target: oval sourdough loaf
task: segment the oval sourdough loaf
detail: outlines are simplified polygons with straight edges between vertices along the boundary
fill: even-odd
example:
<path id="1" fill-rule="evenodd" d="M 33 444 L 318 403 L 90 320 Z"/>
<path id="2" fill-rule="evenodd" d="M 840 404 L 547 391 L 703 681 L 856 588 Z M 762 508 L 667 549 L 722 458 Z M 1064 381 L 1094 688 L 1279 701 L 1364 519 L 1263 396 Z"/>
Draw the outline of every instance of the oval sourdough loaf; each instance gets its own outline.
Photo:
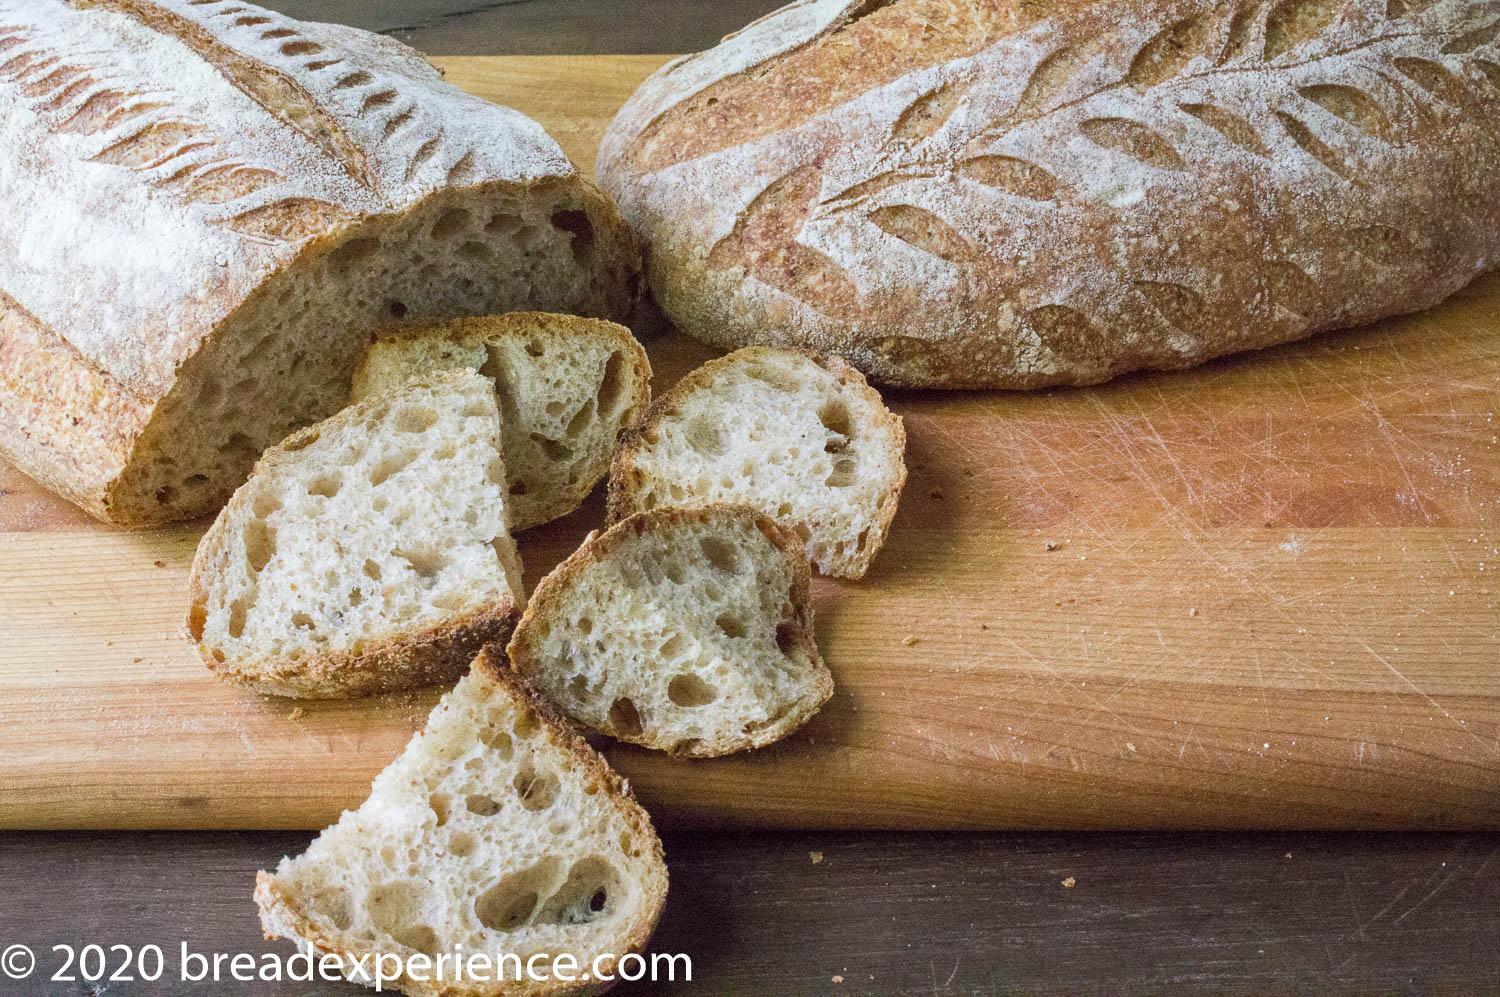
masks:
<path id="1" fill-rule="evenodd" d="M 706 52 L 670 63 L 647 80 L 613 121 L 599 153 L 598 174 L 646 243 L 650 284 L 667 313 L 683 330 L 716 345 L 793 344 L 839 353 L 876 379 L 893 385 L 1030 387 L 1097 382 L 1135 368 L 1181 368 L 1227 352 L 1258 347 L 1433 305 L 1494 263 L 1500 252 L 1500 5 L 1465 0 L 1139 0 L 1018 4 L 972 0 L 810 0 L 780 10 Z"/>
<path id="2" fill-rule="evenodd" d="M 265 447 L 344 404 L 352 368 L 369 331 L 394 317 L 496 313 L 528 306 L 624 320 L 633 308 L 639 254 L 617 211 L 573 166 L 539 126 L 520 114 L 457 91 L 417 53 L 384 37 L 337 26 L 308 24 L 232 0 L 0 0 L 0 314 L 0 451 L 37 479 L 100 517 L 139 525 L 208 511 L 226 499 Z"/>

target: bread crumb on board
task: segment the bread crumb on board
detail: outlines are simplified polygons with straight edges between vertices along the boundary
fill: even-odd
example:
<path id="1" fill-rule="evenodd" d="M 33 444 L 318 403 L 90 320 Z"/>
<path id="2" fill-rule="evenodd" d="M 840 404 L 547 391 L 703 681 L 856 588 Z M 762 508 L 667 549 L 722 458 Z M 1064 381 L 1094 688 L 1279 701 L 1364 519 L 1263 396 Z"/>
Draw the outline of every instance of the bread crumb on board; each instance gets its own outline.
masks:
<path id="1" fill-rule="evenodd" d="M 813 850 L 809 852 L 809 855 L 811 863 L 816 865 L 823 861 L 824 856 L 822 851 Z"/>
<path id="2" fill-rule="evenodd" d="M 916 635 L 907 634 L 902 640 L 902 644 L 909 647 L 918 644 L 920 639 Z"/>
<path id="3" fill-rule="evenodd" d="M 292 709 L 287 715 L 287 719 L 293 721 L 298 720 L 306 715 L 306 711 L 303 707 L 299 706 Z"/>
<path id="4" fill-rule="evenodd" d="M 1075 877 L 1069 876 L 1061 881 L 1062 886 L 1070 889 L 1076 886 L 1077 881 Z"/>
<path id="5" fill-rule="evenodd" d="M 832 983 L 839 984 L 844 982 L 844 977 L 841 975 L 835 975 L 830 978 Z"/>

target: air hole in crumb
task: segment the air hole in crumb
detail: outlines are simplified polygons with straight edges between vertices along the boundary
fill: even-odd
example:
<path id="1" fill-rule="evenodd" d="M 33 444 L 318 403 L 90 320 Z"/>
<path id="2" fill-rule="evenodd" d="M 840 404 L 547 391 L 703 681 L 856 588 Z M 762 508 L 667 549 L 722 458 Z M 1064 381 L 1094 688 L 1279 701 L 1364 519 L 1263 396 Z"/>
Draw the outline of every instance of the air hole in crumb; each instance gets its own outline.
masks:
<path id="1" fill-rule="evenodd" d="M 305 612 L 297 611 L 292 614 L 291 619 L 292 626 L 299 628 L 312 629 L 315 625 L 315 621 L 312 616 Z"/>
<path id="2" fill-rule="evenodd" d="M 561 861 L 554 857 L 548 857 L 532 867 L 507 875 L 475 899 L 474 914 L 484 927 L 496 931 L 510 931 L 529 923 L 536 912 L 541 891 L 550 891 L 561 877 Z"/>
<path id="3" fill-rule="evenodd" d="M 311 482 L 308 489 L 310 495 L 332 498 L 338 494 L 342 485 L 342 475 L 336 473 L 320 475 Z"/>
<path id="4" fill-rule="evenodd" d="M 237 639 L 243 636 L 248 609 L 244 599 L 236 599 L 230 605 L 230 616 L 228 624 L 228 632 L 231 638 Z"/>
<path id="5" fill-rule="evenodd" d="M 446 565 L 447 559 L 441 552 L 433 550 L 403 550 L 399 549 L 393 552 L 395 556 L 407 561 L 418 576 L 424 578 L 432 578 L 437 576 Z"/>
<path id="6" fill-rule="evenodd" d="M 391 937 L 400 944 L 416 951 L 429 955 L 435 954 L 439 946 L 438 939 L 434 930 L 429 925 L 412 925 L 391 932 Z"/>
<path id="7" fill-rule="evenodd" d="M 545 353 L 545 349 L 541 342 L 535 339 L 528 339 L 524 347 L 526 353 L 533 358 L 537 358 L 542 357 Z"/>
<path id="8" fill-rule="evenodd" d="M 593 627 L 593 620 L 587 616 L 582 616 L 577 620 L 575 625 L 581 634 L 586 635 L 592 631 Z"/>
<path id="9" fill-rule="evenodd" d="M 435 793 L 429 796 L 429 805 L 436 817 L 436 826 L 440 827 L 447 823 L 450 815 L 451 799 L 447 794 Z"/>
<path id="10" fill-rule="evenodd" d="M 674 660 L 682 656 L 686 649 L 687 643 L 686 638 L 679 634 L 674 634 L 658 647 L 658 654 L 664 660 Z"/>
<path id="11" fill-rule="evenodd" d="M 597 393 L 597 411 L 604 417 L 614 416 L 623 400 L 624 392 L 624 360 L 622 354 L 615 352 L 607 360 Z"/>
<path id="12" fill-rule="evenodd" d="M 547 414 L 553 417 L 560 416 L 566 408 L 561 401 L 551 401 L 546 406 L 546 410 Z"/>
<path id="13" fill-rule="evenodd" d="M 556 211 L 551 217 L 552 227 L 571 235 L 570 247 L 575 260 L 583 261 L 590 253 L 594 243 L 594 230 L 586 212 L 582 210 Z"/>
<path id="14" fill-rule="evenodd" d="M 739 560 L 732 546 L 727 542 L 719 538 L 710 536 L 700 537 L 699 543 L 700 549 L 704 557 L 712 567 L 727 574 L 735 574 L 739 569 Z"/>
<path id="15" fill-rule="evenodd" d="M 702 706 L 713 702 L 718 697 L 717 689 L 695 674 L 685 673 L 673 677 L 668 685 L 668 697 L 676 705 L 689 708 Z"/>
<path id="16" fill-rule="evenodd" d="M 588 923 L 607 913 L 611 898 L 619 889 L 619 876 L 613 866 L 600 856 L 592 855 L 573 864 L 565 881 L 543 905 L 537 916 L 537 922 L 561 925 L 578 925 Z"/>
<path id="17" fill-rule="evenodd" d="M 339 930 L 346 930 L 352 923 L 354 906 L 348 891 L 341 887 L 330 887 L 317 892 L 312 899 L 311 904 L 313 911 L 325 917 Z"/>
<path id="18" fill-rule="evenodd" d="M 426 407 L 408 406 L 401 409 L 396 416 L 395 425 L 397 430 L 401 432 L 412 433 L 424 432 L 435 424 L 438 420 L 438 414 L 434 409 Z"/>
<path id="19" fill-rule="evenodd" d="M 508 761 L 513 755 L 513 741 L 510 735 L 504 731 L 492 726 L 482 727 L 479 733 L 480 741 L 499 755 L 502 761 Z"/>
<path id="20" fill-rule="evenodd" d="M 356 238 L 348 241 L 330 254 L 330 261 L 334 266 L 344 268 L 350 267 L 381 248 L 378 240 L 371 238 Z"/>
<path id="21" fill-rule="evenodd" d="M 540 729 L 540 723 L 535 714 L 530 709 L 523 709 L 516 719 L 512 729 L 516 737 L 523 740 L 527 740 L 534 736 Z"/>
<path id="22" fill-rule="evenodd" d="M 207 618 L 207 613 L 204 606 L 194 603 L 190 609 L 189 622 L 189 632 L 195 641 L 203 641 Z"/>
<path id="23" fill-rule="evenodd" d="M 568 685 L 569 693 L 577 700 L 581 701 L 587 697 L 589 691 L 587 679 L 583 674 L 575 674 L 570 679 Z"/>
<path id="24" fill-rule="evenodd" d="M 261 519 L 250 520 L 246 527 L 244 537 L 245 554 L 252 571 L 258 574 L 265 569 L 269 561 L 275 552 L 275 532 Z"/>
<path id="25" fill-rule="evenodd" d="M 502 459 L 498 456 L 491 459 L 487 466 L 486 475 L 489 482 L 496 485 L 504 484 L 504 468 Z M 524 494 L 524 483 L 522 492 L 511 492 L 514 494 Z"/>
<path id="26" fill-rule="evenodd" d="M 471 219 L 471 215 L 467 210 L 460 208 L 453 208 L 443 213 L 434 224 L 431 230 L 431 237 L 438 241 L 446 241 L 469 226 Z"/>
<path id="27" fill-rule="evenodd" d="M 476 842 L 472 835 L 464 833 L 455 833 L 449 838 L 448 849 L 450 853 L 456 857 L 466 857 L 474 852 L 476 847 Z"/>
<path id="28" fill-rule="evenodd" d="M 407 306 L 399 300 L 394 300 L 388 303 L 387 309 L 390 314 L 397 319 L 404 318 L 408 312 Z"/>
<path id="29" fill-rule="evenodd" d="M 747 628 L 743 620 L 729 613 L 720 615 L 716 620 L 716 626 L 727 636 L 733 638 L 744 638 L 747 633 Z"/>
<path id="30" fill-rule="evenodd" d="M 524 495 L 528 493 L 529 487 L 525 481 L 521 480 L 517 480 L 510 485 L 509 490 L 509 494 L 516 496 Z"/>
<path id="31" fill-rule="evenodd" d="M 641 720 L 635 704 L 630 698 L 623 697 L 615 700 L 608 711 L 608 718 L 615 736 L 624 738 L 639 737 L 642 732 Z"/>
<path id="32" fill-rule="evenodd" d="M 556 779 L 544 773 L 538 774 L 528 766 L 520 769 L 513 779 L 513 786 L 518 794 L 523 808 L 529 811 L 539 811 L 551 806 L 557 796 L 558 786 Z"/>
<path id="33" fill-rule="evenodd" d="M 401 451 L 383 456 L 370 473 L 369 478 L 371 486 L 378 486 L 403 469 L 411 463 L 417 455 L 415 451 Z"/>
<path id="34" fill-rule="evenodd" d="M 854 459 L 846 457 L 839 460 L 835 463 L 833 470 L 826 480 L 825 484 L 831 487 L 847 487 L 855 483 L 855 473 L 857 465 Z"/>
<path id="35" fill-rule="evenodd" d="M 711 415 L 701 415 L 690 420 L 684 429 L 684 439 L 693 450 L 704 456 L 715 457 L 722 455 L 726 450 L 718 420 Z"/>
<path id="36" fill-rule="evenodd" d="M 776 644 L 783 654 L 788 654 L 799 645 L 798 636 L 798 630 L 793 624 L 783 623 L 776 628 Z"/>
<path id="37" fill-rule="evenodd" d="M 547 438 L 540 434 L 533 432 L 530 437 L 542 451 L 550 462 L 561 463 L 569 461 L 572 456 L 572 449 L 558 441 Z"/>
<path id="38" fill-rule="evenodd" d="M 380 566 L 372 560 L 366 558 L 362 569 L 363 573 L 372 580 L 379 581 L 382 575 Z"/>
<path id="39" fill-rule="evenodd" d="M 484 794 L 470 794 L 465 801 L 466 810 L 479 816 L 492 816 L 500 811 L 501 807 L 499 803 L 492 798 Z"/>

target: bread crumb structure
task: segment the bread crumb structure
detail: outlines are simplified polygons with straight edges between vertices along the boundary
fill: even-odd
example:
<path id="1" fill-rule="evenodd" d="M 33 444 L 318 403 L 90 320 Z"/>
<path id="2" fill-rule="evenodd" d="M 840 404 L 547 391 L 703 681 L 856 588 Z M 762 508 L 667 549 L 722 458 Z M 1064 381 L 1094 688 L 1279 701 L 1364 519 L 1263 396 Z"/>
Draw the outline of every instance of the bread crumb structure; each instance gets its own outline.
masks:
<path id="1" fill-rule="evenodd" d="M 814 642 L 808 567 L 799 541 L 769 518 L 743 506 L 711 506 L 694 509 L 665 509 L 634 516 L 589 541 L 540 583 L 507 650 L 512 665 L 572 718 L 619 739 L 688 756 L 715 756 L 767 744 L 788 734 L 810 718 L 831 695 L 833 683 Z"/>

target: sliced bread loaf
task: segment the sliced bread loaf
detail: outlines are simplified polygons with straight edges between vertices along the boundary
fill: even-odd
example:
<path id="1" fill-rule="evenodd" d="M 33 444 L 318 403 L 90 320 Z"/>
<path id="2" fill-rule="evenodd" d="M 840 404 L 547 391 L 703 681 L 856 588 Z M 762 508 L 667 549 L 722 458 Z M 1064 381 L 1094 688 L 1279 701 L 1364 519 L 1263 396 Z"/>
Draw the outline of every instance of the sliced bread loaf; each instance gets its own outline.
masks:
<path id="1" fill-rule="evenodd" d="M 842 360 L 796 349 L 752 346 L 702 365 L 652 405 L 640 423 L 623 437 L 610 474 L 609 513 L 612 521 L 660 506 L 732 502 L 752 505 L 805 539 L 808 556 L 825 575 L 861 578 L 883 542 L 905 480 L 903 425 L 860 374 Z"/>
<path id="2" fill-rule="evenodd" d="M 455 981 L 452 954 L 516 955 L 523 966 L 531 959 L 541 976 L 566 952 L 582 972 L 613 972 L 621 956 L 643 949 L 658 919 L 667 891 L 667 873 L 656 831 L 622 779 L 536 695 L 497 665 L 485 650 L 468 675 L 434 707 L 425 728 L 375 780 L 368 800 L 322 833 L 299 858 L 283 858 L 274 873 L 259 872 L 255 893 L 265 935 L 293 940 L 352 961 L 386 952 L 402 957 L 449 955 L 444 979 L 419 980 L 404 974 L 394 984 L 408 994 L 453 997 L 598 992 L 606 987 L 557 980 Z M 594 966 L 596 956 L 614 955 Z"/>
<path id="3" fill-rule="evenodd" d="M 574 511 L 608 470 L 619 430 L 636 422 L 649 402 L 651 369 L 644 350 L 625 327 L 601 320 L 537 312 L 520 312 L 497 316 L 400 324 L 377 335 L 356 371 L 352 394 L 356 400 L 400 385 L 410 377 L 448 370 L 474 369 L 494 380 L 502 413 L 501 439 L 508 484 L 507 507 L 512 531 L 538 525 Z"/>
<path id="4" fill-rule="evenodd" d="M 687 756 L 708 757 L 765 745 L 790 733 L 812 716 L 830 696 L 834 685 L 815 645 L 809 591 L 809 570 L 800 540 L 770 519 L 745 506 L 712 505 L 693 509 L 667 508 L 632 516 L 601 535 L 595 534 L 539 584 L 507 649 L 511 665 L 571 717 L 617 738 Z"/>
<path id="5" fill-rule="evenodd" d="M 453 679 L 482 645 L 508 637 L 522 600 L 521 568 L 507 528 L 498 408 L 488 379 L 462 372 L 411 382 L 395 392 L 372 397 L 293 435 L 265 454 L 201 541 L 191 572 L 189 629 L 207 665 L 222 675 L 279 695 L 321 698 L 358 695 Z"/>

